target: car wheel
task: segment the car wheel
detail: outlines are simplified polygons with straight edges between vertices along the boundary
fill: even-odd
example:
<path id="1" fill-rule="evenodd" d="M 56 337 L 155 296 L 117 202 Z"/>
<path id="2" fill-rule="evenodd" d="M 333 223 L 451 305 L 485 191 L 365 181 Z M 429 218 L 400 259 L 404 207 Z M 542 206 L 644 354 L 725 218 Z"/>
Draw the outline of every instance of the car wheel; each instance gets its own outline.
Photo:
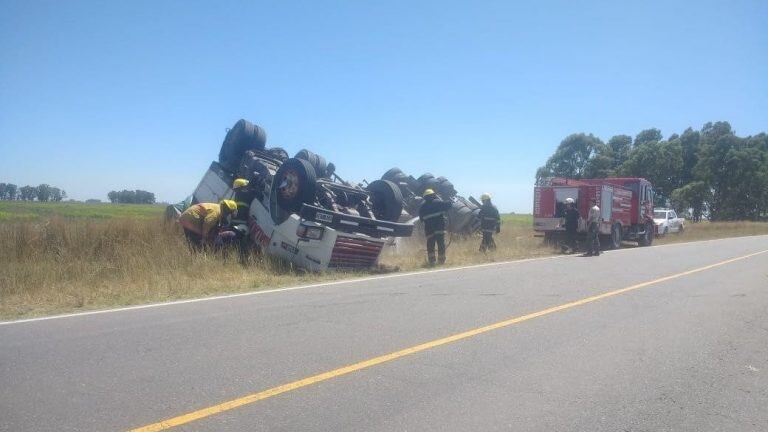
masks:
<path id="1" fill-rule="evenodd" d="M 681 224 L 678 230 L 678 234 L 682 234 L 684 231 L 684 225 Z"/>
<path id="2" fill-rule="evenodd" d="M 398 221 L 402 212 L 403 206 L 403 198 L 399 187 L 394 183 L 388 180 L 375 180 L 369 184 L 367 190 L 369 191 L 374 213 L 377 219 L 394 222 Z"/>

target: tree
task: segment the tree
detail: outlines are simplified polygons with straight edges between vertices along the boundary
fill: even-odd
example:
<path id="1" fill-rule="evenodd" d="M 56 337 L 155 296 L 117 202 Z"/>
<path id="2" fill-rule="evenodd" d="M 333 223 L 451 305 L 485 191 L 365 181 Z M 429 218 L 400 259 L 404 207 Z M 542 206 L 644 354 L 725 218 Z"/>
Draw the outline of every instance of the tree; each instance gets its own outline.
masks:
<path id="1" fill-rule="evenodd" d="M 563 140 L 558 147 L 554 155 L 550 157 L 546 164 L 537 171 L 537 184 L 540 184 L 542 179 L 548 177 L 583 178 L 588 163 L 595 153 L 598 146 L 603 145 L 602 141 L 598 138 L 591 134 L 578 133 L 570 135 Z"/>
<path id="2" fill-rule="evenodd" d="M 141 190 L 123 190 L 121 191 L 110 191 L 108 194 L 108 198 L 111 203 L 119 203 L 142 204 L 154 204 L 156 199 L 154 193 Z"/>
<path id="3" fill-rule="evenodd" d="M 615 135 L 609 140 L 607 145 L 611 150 L 613 159 L 612 168 L 615 172 L 630 156 L 632 149 L 632 138 L 627 135 Z"/>
<path id="4" fill-rule="evenodd" d="M 7 189 L 7 184 L 5 183 L 0 183 L 0 200 L 4 200 L 6 199 Z"/>
<path id="5" fill-rule="evenodd" d="M 614 158 L 613 153 L 610 147 L 604 144 L 599 144 L 593 157 L 589 159 L 584 169 L 584 178 L 606 178 L 615 174 L 614 165 Z"/>
<path id="6" fill-rule="evenodd" d="M 49 201 L 51 197 L 52 189 L 51 185 L 45 184 L 40 184 L 36 189 L 36 194 L 38 201 L 45 202 Z"/>
<path id="7" fill-rule="evenodd" d="M 20 194 L 20 199 L 26 201 L 33 201 L 35 198 L 37 193 L 37 189 L 34 187 L 28 185 L 24 185 L 26 186 L 22 186 L 19 190 Z"/>
<path id="8" fill-rule="evenodd" d="M 14 184 L 10 183 L 6 183 L 6 199 L 11 200 L 15 200 L 17 199 L 18 191 L 18 186 Z"/>
<path id="9" fill-rule="evenodd" d="M 668 197 L 671 192 L 681 186 L 679 177 L 682 166 L 682 151 L 679 142 L 663 142 L 650 141 L 639 147 L 635 147 L 630 157 L 620 168 L 620 174 L 633 177 L 642 177 L 647 179 L 653 184 L 658 197 Z"/>
<path id="10" fill-rule="evenodd" d="M 692 209 L 693 222 L 699 222 L 704 212 L 706 203 L 710 201 L 712 194 L 708 185 L 702 181 L 690 182 L 684 186 L 673 191 L 671 195 L 672 206 L 679 212 L 683 212 Z"/>
<path id="11" fill-rule="evenodd" d="M 62 190 L 57 187 L 52 187 L 51 190 L 51 198 L 50 196 L 51 201 L 57 202 L 61 202 L 62 200 L 66 198 L 66 191 Z"/>
<path id="12" fill-rule="evenodd" d="M 680 146 L 681 144 L 683 163 L 682 172 L 680 176 L 682 184 L 687 184 L 693 181 L 695 177 L 695 168 L 698 161 L 698 154 L 701 148 L 700 144 L 701 136 L 699 132 L 688 127 L 679 138 Z"/>
<path id="13" fill-rule="evenodd" d="M 662 140 L 662 135 L 660 129 L 652 128 L 641 131 L 635 138 L 634 144 L 636 148 L 648 143 L 653 142 L 658 142 Z"/>

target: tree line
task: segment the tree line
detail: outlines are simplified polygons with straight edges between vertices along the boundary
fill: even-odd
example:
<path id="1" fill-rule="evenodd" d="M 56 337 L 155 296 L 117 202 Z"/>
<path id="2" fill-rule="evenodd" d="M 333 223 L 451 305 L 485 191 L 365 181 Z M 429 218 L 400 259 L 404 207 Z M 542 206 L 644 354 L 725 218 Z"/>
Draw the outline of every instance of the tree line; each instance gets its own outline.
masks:
<path id="1" fill-rule="evenodd" d="M 680 212 L 690 210 L 695 221 L 706 215 L 712 220 L 763 220 L 768 218 L 768 135 L 763 132 L 755 136 L 738 137 L 727 121 L 708 122 L 699 130 L 688 128 L 681 134 L 674 133 L 665 139 L 660 130 L 655 128 L 643 130 L 633 138 L 627 135 L 615 135 L 606 143 L 592 134 L 579 133 L 568 136 L 560 144 L 555 152 L 536 173 L 536 185 L 545 184 L 548 177 L 574 178 L 643 177 L 651 181 L 656 192 L 657 205 L 670 205 Z"/>
<path id="2" fill-rule="evenodd" d="M 0 200 L 6 200 L 11 201 L 15 200 L 49 202 L 47 201 L 59 202 L 67 197 L 66 191 L 56 187 L 45 184 L 41 184 L 37 186 L 25 186 L 19 187 L 15 184 L 9 183 L 0 183 Z"/>
<path id="3" fill-rule="evenodd" d="M 110 191 L 108 194 L 108 198 L 111 203 L 149 204 L 155 204 L 156 200 L 154 193 L 141 190 L 124 190 L 120 191 Z"/>

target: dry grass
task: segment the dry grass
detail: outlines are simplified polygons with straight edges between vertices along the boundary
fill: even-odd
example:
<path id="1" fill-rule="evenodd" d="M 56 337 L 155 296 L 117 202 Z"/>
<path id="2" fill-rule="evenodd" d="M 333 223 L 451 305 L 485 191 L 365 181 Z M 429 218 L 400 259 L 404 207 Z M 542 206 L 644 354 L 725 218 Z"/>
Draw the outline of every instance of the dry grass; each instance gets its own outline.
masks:
<path id="1" fill-rule="evenodd" d="M 686 223 L 684 232 L 682 234 L 674 233 L 653 240 L 655 244 L 663 244 L 684 242 L 742 236 L 763 235 L 768 233 L 768 222 L 751 222 L 747 221 L 727 222 L 704 222 L 696 223 Z"/>
<path id="2" fill-rule="evenodd" d="M 36 315 L 205 296 L 225 292 L 238 292 L 342 277 L 342 274 L 310 275 L 295 271 L 283 263 L 255 258 L 248 266 L 239 265 L 236 254 L 228 257 L 212 254 L 196 254 L 189 251 L 176 224 L 167 225 L 157 220 L 117 219 L 113 220 L 66 219 L 55 218 L 46 220 L 7 221 L 0 224 L 0 319 L 12 319 Z"/>
<path id="3" fill-rule="evenodd" d="M 82 218 L 68 219 L 55 217 L 0 221 L 0 319 L 13 319 L 48 314 L 247 291 L 357 276 L 362 274 L 331 272 L 319 274 L 308 274 L 297 271 L 284 263 L 256 257 L 245 266 L 239 264 L 236 255 L 196 254 L 189 251 L 176 224 L 167 225 L 156 219 L 100 219 Z M 495 238 L 499 249 L 491 254 L 478 253 L 479 237 L 450 239 L 447 265 L 454 266 L 550 255 L 557 251 L 542 245 L 541 239 L 532 236 L 530 216 L 506 216 L 502 233 Z M 735 222 L 690 224 L 683 235 L 672 234 L 656 242 L 665 243 L 747 235 L 768 234 L 768 223 Z M 400 249 L 396 254 L 393 248 L 386 249 L 381 261 L 385 268 L 404 270 L 422 269 L 425 261 L 424 244 L 410 240 L 410 247 Z"/>
<path id="4" fill-rule="evenodd" d="M 447 248 L 447 266 L 458 266 L 503 261 L 541 256 L 551 255 L 556 252 L 551 248 L 544 246 L 540 238 L 533 237 L 531 219 L 530 215 L 518 215 L 513 218 L 509 216 L 505 217 L 501 233 L 494 236 L 497 247 L 496 251 L 485 253 L 480 253 L 479 248 L 481 241 L 481 235 L 464 238 L 456 236 L 446 238 Z M 426 255 L 426 244 L 422 237 L 415 237 L 405 242 L 406 246 L 395 250 L 385 250 L 380 261 L 384 264 L 398 267 L 403 270 L 412 270 L 425 267 Z"/>

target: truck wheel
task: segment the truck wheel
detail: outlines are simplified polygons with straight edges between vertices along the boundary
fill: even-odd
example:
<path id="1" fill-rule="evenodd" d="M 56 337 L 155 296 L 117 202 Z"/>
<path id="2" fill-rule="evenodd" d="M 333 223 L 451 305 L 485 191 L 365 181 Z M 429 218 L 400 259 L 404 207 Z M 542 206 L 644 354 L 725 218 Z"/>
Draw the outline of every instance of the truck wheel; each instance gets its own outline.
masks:
<path id="1" fill-rule="evenodd" d="M 263 150 L 267 139 L 266 132 L 260 127 L 241 118 L 227 133 L 221 147 L 219 155 L 219 163 L 229 172 L 235 172 L 238 168 L 244 153 L 248 150 Z"/>
<path id="2" fill-rule="evenodd" d="M 290 214 L 299 212 L 304 203 L 315 203 L 315 190 L 316 176 L 314 168 L 307 160 L 292 158 L 287 160 L 280 166 L 273 179 L 270 196 L 270 212 L 275 223 L 282 223 Z"/>
<path id="3" fill-rule="evenodd" d="M 317 177 L 325 178 L 327 175 L 327 169 L 328 165 L 326 160 L 321 156 L 310 151 L 305 149 L 301 149 L 295 156 L 295 158 L 304 160 L 310 163 L 315 170 L 315 173 Z"/>
<path id="4" fill-rule="evenodd" d="M 407 177 L 403 172 L 402 170 L 396 167 L 390 169 L 383 174 L 381 178 L 383 180 L 388 180 L 394 182 L 398 181 L 400 178 Z"/>
<path id="5" fill-rule="evenodd" d="M 647 223 L 645 227 L 645 234 L 639 239 L 638 244 L 641 246 L 650 246 L 652 243 L 654 237 L 653 228 L 654 228 L 653 224 L 649 223 Z"/>
<path id="6" fill-rule="evenodd" d="M 622 235 L 622 230 L 620 224 L 614 224 L 612 227 L 609 246 L 612 249 L 618 249 L 621 247 Z"/>
<path id="7" fill-rule="evenodd" d="M 369 191 L 374 213 L 377 219 L 394 222 L 398 221 L 402 212 L 403 206 L 403 198 L 399 187 L 394 183 L 388 180 L 375 180 L 369 184 L 367 190 Z"/>

